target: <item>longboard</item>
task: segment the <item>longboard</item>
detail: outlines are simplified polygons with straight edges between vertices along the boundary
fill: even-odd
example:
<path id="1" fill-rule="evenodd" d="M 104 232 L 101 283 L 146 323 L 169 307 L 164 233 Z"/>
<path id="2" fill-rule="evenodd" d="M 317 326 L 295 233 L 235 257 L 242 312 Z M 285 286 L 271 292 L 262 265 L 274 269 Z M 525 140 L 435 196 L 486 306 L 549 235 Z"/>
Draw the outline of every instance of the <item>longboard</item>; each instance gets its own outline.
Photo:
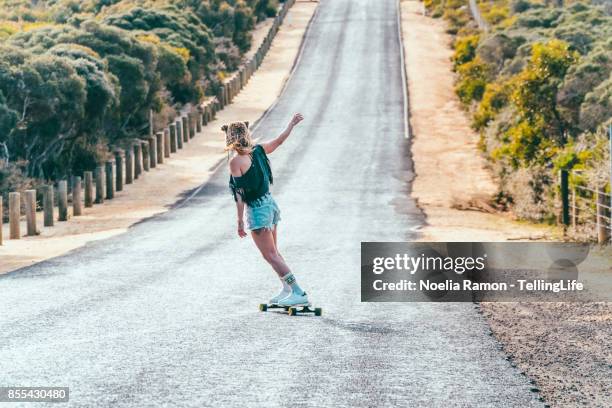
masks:
<path id="1" fill-rule="evenodd" d="M 274 304 L 259 304 L 259 311 L 265 312 L 271 309 L 283 309 L 287 312 L 289 316 L 295 316 L 299 314 L 313 314 L 316 316 L 322 316 L 322 308 L 313 308 L 310 306 L 282 306 Z"/>

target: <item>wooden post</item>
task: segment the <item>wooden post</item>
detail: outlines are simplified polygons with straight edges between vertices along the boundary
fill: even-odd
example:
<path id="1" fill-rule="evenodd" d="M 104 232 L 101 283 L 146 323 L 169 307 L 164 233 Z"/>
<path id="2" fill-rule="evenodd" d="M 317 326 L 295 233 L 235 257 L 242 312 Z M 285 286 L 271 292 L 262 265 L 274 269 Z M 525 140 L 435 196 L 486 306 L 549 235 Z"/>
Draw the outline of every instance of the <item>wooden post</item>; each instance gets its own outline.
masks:
<path id="1" fill-rule="evenodd" d="M 181 118 L 182 122 L 182 128 L 183 138 L 183 142 L 187 143 L 189 140 L 189 130 L 188 119 L 185 115 Z"/>
<path id="2" fill-rule="evenodd" d="M 130 184 L 133 182 L 134 176 L 134 155 L 133 148 L 128 148 L 125 152 L 125 184 Z"/>
<path id="3" fill-rule="evenodd" d="M 36 190 L 26 190 L 24 193 L 26 215 L 27 231 L 27 236 L 34 236 L 38 234 L 36 222 Z"/>
<path id="4" fill-rule="evenodd" d="M 142 174 L 143 168 L 143 162 L 142 145 L 140 141 L 134 143 L 134 179 L 138 179 L 138 177 Z"/>
<path id="5" fill-rule="evenodd" d="M 125 166 L 124 168 L 123 150 L 119 149 L 115 151 L 115 187 L 116 191 L 122 191 L 124 182 L 124 174 Z"/>
<path id="6" fill-rule="evenodd" d="M 189 138 L 191 139 L 195 137 L 196 131 L 196 124 L 195 115 L 193 112 L 189 112 L 187 118 L 188 118 L 189 128 Z"/>
<path id="7" fill-rule="evenodd" d="M 197 133 L 201 133 L 202 131 L 202 114 L 199 108 L 198 109 L 195 113 L 194 113 L 196 121 L 196 131 Z"/>
<path id="8" fill-rule="evenodd" d="M 113 199 L 115 190 L 115 183 L 113 171 L 114 165 L 114 160 L 109 160 L 105 162 L 105 169 L 106 191 L 106 199 Z"/>
<path id="9" fill-rule="evenodd" d="M 203 109 L 202 116 L 202 125 L 205 126 L 207 125 L 209 121 L 208 117 L 209 107 L 211 105 L 207 104 L 206 104 Z"/>
<path id="10" fill-rule="evenodd" d="M 177 124 L 170 124 L 169 127 L 170 147 L 170 152 L 172 153 L 176 153 L 177 149 Z"/>
<path id="11" fill-rule="evenodd" d="M 183 147 L 182 122 L 182 120 L 177 120 L 175 123 L 176 130 L 177 144 L 178 149 L 182 149 Z"/>
<path id="12" fill-rule="evenodd" d="M 66 180 L 60 180 L 58 183 L 58 221 L 68 221 L 68 184 Z"/>
<path id="13" fill-rule="evenodd" d="M 149 134 L 151 137 L 154 133 L 154 114 L 152 109 L 150 109 L 149 112 Z"/>
<path id="14" fill-rule="evenodd" d="M 152 136 L 148 138 L 149 146 L 149 167 L 151 168 L 155 168 L 157 163 L 157 140 L 155 135 Z"/>
<path id="15" fill-rule="evenodd" d="M 105 192 L 104 193 L 105 183 L 105 171 L 103 166 L 98 166 L 95 171 L 95 182 L 96 186 L 95 203 L 100 204 L 104 202 Z"/>
<path id="16" fill-rule="evenodd" d="M 20 193 L 16 192 L 9 192 L 9 218 L 10 230 L 9 239 L 20 239 Z"/>
<path id="17" fill-rule="evenodd" d="M 217 97 L 218 103 L 220 107 L 218 108 L 221 109 L 224 105 L 224 91 L 222 87 L 221 87 L 218 92 Z"/>
<path id="18" fill-rule="evenodd" d="M 47 185 L 43 187 L 43 211 L 44 227 L 50 227 L 54 226 L 54 190 L 53 185 Z"/>
<path id="19" fill-rule="evenodd" d="M 598 190 L 596 195 L 597 201 L 597 217 L 596 221 L 597 227 L 598 243 L 603 244 L 607 243 L 610 237 L 610 232 L 608 223 L 606 217 L 606 208 L 609 204 L 605 194 L 603 188 Z"/>
<path id="20" fill-rule="evenodd" d="M 147 141 L 141 141 L 142 151 L 143 170 L 148 172 L 150 169 L 150 155 L 149 142 Z"/>
<path id="21" fill-rule="evenodd" d="M 84 204 L 86 208 L 92 207 L 94 202 L 93 181 L 93 173 L 90 171 L 86 171 L 84 174 L 85 191 L 84 192 Z"/>
<path id="22" fill-rule="evenodd" d="M 572 204 L 572 211 L 571 220 L 572 228 L 575 230 L 577 226 L 578 220 L 577 196 L 576 186 L 572 186 L 571 200 Z"/>
<path id="23" fill-rule="evenodd" d="M 560 170 L 560 190 L 562 205 L 561 218 L 561 222 L 564 226 L 568 226 L 570 224 L 569 211 L 569 187 L 568 170 Z"/>
<path id="24" fill-rule="evenodd" d="M 157 163 L 162 164 L 164 161 L 164 133 L 162 132 L 157 132 L 155 136 L 156 140 L 156 159 Z"/>
<path id="25" fill-rule="evenodd" d="M 82 215 L 82 184 L 81 177 L 78 176 L 74 178 L 72 197 L 73 211 L 73 216 L 78 216 Z"/>
<path id="26" fill-rule="evenodd" d="M 163 152 L 163 157 L 165 158 L 169 158 L 170 156 L 170 133 L 168 128 L 165 128 L 163 134 L 164 140 L 163 147 L 164 145 Z"/>

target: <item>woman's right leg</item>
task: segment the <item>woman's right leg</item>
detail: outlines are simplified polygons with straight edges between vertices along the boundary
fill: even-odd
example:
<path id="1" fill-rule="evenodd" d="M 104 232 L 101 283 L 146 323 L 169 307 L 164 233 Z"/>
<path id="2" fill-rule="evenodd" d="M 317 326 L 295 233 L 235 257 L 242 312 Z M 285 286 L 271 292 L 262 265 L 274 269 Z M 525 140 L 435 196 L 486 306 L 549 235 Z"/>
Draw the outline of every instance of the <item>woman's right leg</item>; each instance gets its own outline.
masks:
<path id="1" fill-rule="evenodd" d="M 277 250 L 273 231 L 263 228 L 252 231 L 252 236 L 255 243 L 265 260 L 269 263 L 280 278 L 282 278 L 291 272 L 287 264 Z"/>

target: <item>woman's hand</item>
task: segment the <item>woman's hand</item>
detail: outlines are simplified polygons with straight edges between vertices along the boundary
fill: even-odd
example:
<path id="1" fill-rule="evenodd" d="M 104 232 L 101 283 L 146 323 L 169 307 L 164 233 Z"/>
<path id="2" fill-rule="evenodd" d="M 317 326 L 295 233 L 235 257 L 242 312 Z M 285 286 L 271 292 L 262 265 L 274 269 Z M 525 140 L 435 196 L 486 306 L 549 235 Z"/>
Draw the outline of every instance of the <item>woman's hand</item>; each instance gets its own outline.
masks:
<path id="1" fill-rule="evenodd" d="M 300 113 L 296 113 L 292 118 L 287 127 L 279 136 L 269 142 L 261 143 L 262 148 L 263 147 L 266 154 L 269 154 L 273 152 L 288 138 L 292 131 L 295 126 L 304 119 Z"/>
<path id="2" fill-rule="evenodd" d="M 301 113 L 296 113 L 291 120 L 290 124 L 293 128 L 295 126 L 304 119 Z"/>
<path id="3" fill-rule="evenodd" d="M 243 238 L 247 236 L 247 233 L 245 232 L 244 225 L 244 221 L 242 220 L 238 220 L 238 223 L 237 232 L 240 238 Z"/>

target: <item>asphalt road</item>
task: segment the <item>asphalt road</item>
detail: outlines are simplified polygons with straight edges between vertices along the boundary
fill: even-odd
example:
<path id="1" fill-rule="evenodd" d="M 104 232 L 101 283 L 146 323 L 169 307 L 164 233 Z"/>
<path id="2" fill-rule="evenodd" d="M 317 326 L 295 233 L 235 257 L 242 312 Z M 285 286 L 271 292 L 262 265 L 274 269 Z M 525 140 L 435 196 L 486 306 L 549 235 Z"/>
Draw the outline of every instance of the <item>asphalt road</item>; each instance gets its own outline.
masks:
<path id="1" fill-rule="evenodd" d="M 41 385 L 70 386 L 72 406 L 184 406 L 311 407 L 446 406 L 539 406 L 525 377 L 509 365 L 488 332 L 487 325 L 471 304 L 390 303 L 382 304 L 360 303 L 360 241 L 398 241 L 412 239 L 424 219 L 409 196 L 411 169 L 404 131 L 396 2 L 392 0 L 322 0 L 318 14 L 309 31 L 300 63 L 277 105 L 257 128 L 257 136 L 270 137 L 281 131 L 293 112 L 302 112 L 306 118 L 283 147 L 271 156 L 276 181 L 273 191 L 283 213 L 279 236 L 281 251 L 316 305 L 324 308 L 324 317 L 291 317 L 275 313 L 259 313 L 257 305 L 275 293 L 280 285 L 249 239 L 239 240 L 235 233 L 235 209 L 227 187 L 227 171 L 224 166 L 196 196 L 167 213 L 138 224 L 124 234 L 0 278 L 0 385 Z"/>

